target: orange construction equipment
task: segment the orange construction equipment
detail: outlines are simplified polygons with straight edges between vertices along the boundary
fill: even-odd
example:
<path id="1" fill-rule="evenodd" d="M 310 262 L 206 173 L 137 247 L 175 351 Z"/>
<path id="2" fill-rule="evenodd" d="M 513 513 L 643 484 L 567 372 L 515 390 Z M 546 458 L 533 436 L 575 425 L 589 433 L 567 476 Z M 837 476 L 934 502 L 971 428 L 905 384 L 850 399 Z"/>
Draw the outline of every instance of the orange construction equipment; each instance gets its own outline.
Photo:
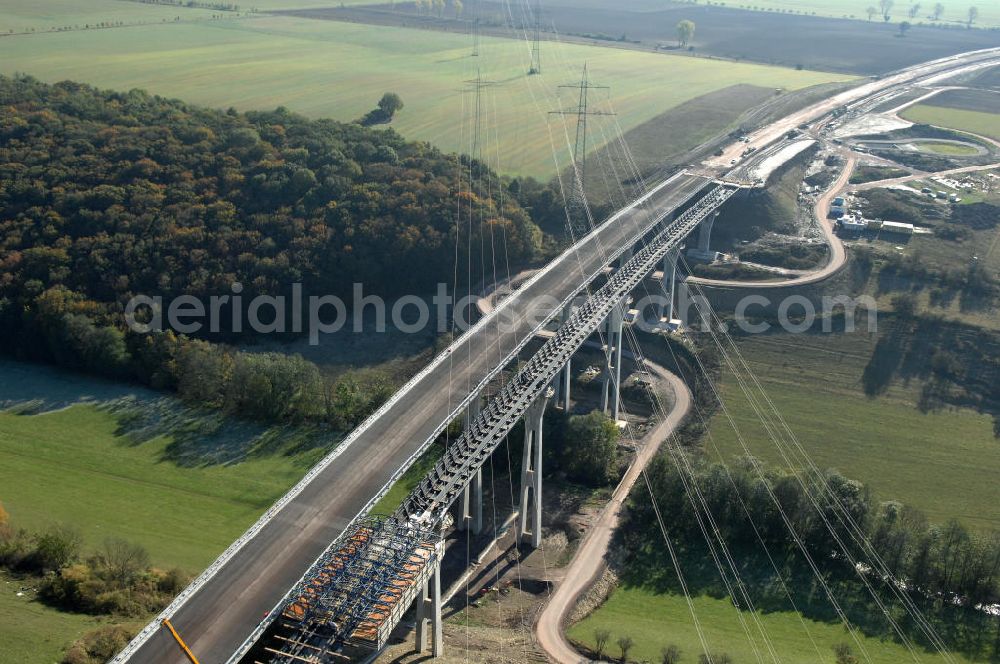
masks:
<path id="1" fill-rule="evenodd" d="M 320 557 L 290 593 L 291 598 L 282 610 L 280 626 L 273 636 L 273 647 L 264 649 L 295 659 L 305 653 L 310 657 L 324 657 L 329 653 L 341 653 L 343 649 L 379 650 L 385 645 L 391 632 L 437 568 L 441 545 L 440 533 L 424 529 L 410 521 L 392 517 L 373 516 L 365 518 L 335 541 Z"/>
<path id="2" fill-rule="evenodd" d="M 200 664 L 198 660 L 182 639 L 170 622 L 169 619 L 163 619 L 161 624 L 168 629 L 183 651 L 188 659 L 193 664 Z"/>

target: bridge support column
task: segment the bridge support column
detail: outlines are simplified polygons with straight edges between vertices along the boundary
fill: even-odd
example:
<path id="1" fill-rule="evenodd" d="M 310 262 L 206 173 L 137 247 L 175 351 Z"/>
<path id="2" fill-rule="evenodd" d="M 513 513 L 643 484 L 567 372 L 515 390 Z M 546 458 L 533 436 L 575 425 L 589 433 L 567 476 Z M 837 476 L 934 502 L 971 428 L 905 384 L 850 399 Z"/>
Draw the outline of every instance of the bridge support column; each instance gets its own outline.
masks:
<path id="1" fill-rule="evenodd" d="M 697 249 L 698 253 L 702 256 L 709 256 L 710 237 L 715 222 L 720 213 L 716 210 L 705 218 L 699 225 Z"/>
<path id="2" fill-rule="evenodd" d="M 436 658 L 442 656 L 443 652 L 442 611 L 441 601 L 440 560 L 434 563 L 435 567 L 429 579 L 424 582 L 422 589 L 416 601 L 416 638 L 415 649 L 417 653 L 423 652 L 426 646 L 427 626 L 428 620 L 431 624 L 431 644 L 432 656 Z"/>
<path id="3" fill-rule="evenodd" d="M 605 338 L 606 342 L 606 363 L 602 387 L 601 408 L 603 412 L 608 413 L 610 408 L 611 415 L 614 420 L 618 419 L 620 407 L 620 389 L 622 350 L 622 340 L 624 316 L 626 300 L 622 300 L 612 311 L 608 318 Z"/>
<path id="4" fill-rule="evenodd" d="M 456 529 L 462 531 L 469 527 L 473 534 L 479 535 L 482 530 L 483 501 L 482 492 L 482 468 L 478 468 L 462 492 L 453 509 L 453 515 Z"/>
<path id="5" fill-rule="evenodd" d="M 525 428 L 521 475 L 520 503 L 518 525 L 518 542 L 522 541 L 530 528 L 532 548 L 540 547 L 542 536 L 542 470 L 543 442 L 542 437 L 543 417 L 548 395 L 542 393 L 527 410 L 524 417 Z"/>
<path id="6" fill-rule="evenodd" d="M 556 407 L 561 406 L 564 410 L 568 412 L 570 408 L 570 400 L 571 390 L 570 386 L 571 372 L 571 358 L 569 358 L 563 368 L 556 376 L 553 382 L 554 395 Z M 562 312 L 562 322 L 565 323 L 570 317 L 572 313 L 572 305 L 566 305 Z"/>
<path id="7" fill-rule="evenodd" d="M 662 290 L 666 300 L 660 314 L 660 319 L 665 319 L 668 324 L 674 319 L 676 295 L 676 272 L 678 260 L 680 255 L 681 247 L 678 246 L 667 253 L 663 260 Z"/>
<path id="8" fill-rule="evenodd" d="M 635 249 L 635 245 L 633 244 L 629 246 L 624 252 L 618 259 L 618 268 L 623 268 L 633 256 Z"/>
<path id="9" fill-rule="evenodd" d="M 561 397 L 563 410 L 568 413 L 570 411 L 571 381 L 571 372 L 572 358 L 568 358 L 563 368 L 559 375 L 559 379 L 562 384 Z"/>
<path id="10" fill-rule="evenodd" d="M 604 413 L 609 413 L 609 407 L 614 420 L 618 419 L 620 407 L 620 370 L 622 351 L 622 334 L 625 309 L 628 301 L 624 299 L 613 310 L 607 320 L 607 326 L 605 338 L 606 346 L 606 363 L 602 386 L 601 409 Z M 618 268 L 622 267 L 634 256 L 634 245 L 630 245 L 618 260 Z"/>
<path id="11" fill-rule="evenodd" d="M 471 525 L 472 533 L 478 535 L 482 529 L 482 468 L 479 468 L 463 491 L 461 497 L 457 500 L 453 514 L 457 530 L 464 530 Z M 482 403 L 478 394 L 469 405 L 464 416 L 464 427 L 467 431 L 481 412 Z"/>
<path id="12" fill-rule="evenodd" d="M 440 560 L 436 565 L 435 570 L 431 579 L 431 608 L 432 616 L 431 620 L 432 638 L 432 654 L 435 658 L 443 656 L 443 636 L 442 613 L 441 583 L 440 574 Z"/>

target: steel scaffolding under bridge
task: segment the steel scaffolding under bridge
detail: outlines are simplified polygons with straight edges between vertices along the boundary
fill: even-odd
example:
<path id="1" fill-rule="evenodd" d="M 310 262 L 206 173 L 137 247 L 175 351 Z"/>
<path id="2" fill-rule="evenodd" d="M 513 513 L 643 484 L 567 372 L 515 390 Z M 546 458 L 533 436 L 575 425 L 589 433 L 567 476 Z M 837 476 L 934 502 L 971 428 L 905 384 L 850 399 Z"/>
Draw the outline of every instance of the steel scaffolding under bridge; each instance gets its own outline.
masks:
<path id="1" fill-rule="evenodd" d="M 385 645 L 391 631 L 436 570 L 443 547 L 440 536 L 413 523 L 390 517 L 367 517 L 351 528 L 318 559 L 292 592 L 275 629 L 264 650 L 272 663 L 291 664 L 298 662 L 321 663 L 343 656 L 344 649 L 380 650 Z"/>

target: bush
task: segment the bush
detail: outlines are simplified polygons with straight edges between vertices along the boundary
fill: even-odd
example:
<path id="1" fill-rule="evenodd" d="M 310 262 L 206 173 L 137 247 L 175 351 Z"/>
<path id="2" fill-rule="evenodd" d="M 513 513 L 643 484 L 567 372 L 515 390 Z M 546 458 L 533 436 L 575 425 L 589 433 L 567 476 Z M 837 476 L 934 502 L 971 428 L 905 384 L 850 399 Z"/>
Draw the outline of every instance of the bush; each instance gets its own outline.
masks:
<path id="1" fill-rule="evenodd" d="M 322 412 L 322 383 L 318 368 L 298 355 L 289 356 L 277 353 L 239 353 L 234 356 L 231 378 L 226 388 L 226 405 L 233 411 L 245 414 L 252 414 L 267 421 L 298 420 L 319 416 Z"/>
<path id="2" fill-rule="evenodd" d="M 69 564 L 78 558 L 82 547 L 82 537 L 78 530 L 64 525 L 52 527 L 34 538 L 33 566 L 40 571 L 50 571 L 57 570 Z"/>
<path id="3" fill-rule="evenodd" d="M 123 540 L 108 540 L 100 553 L 91 557 L 84 563 L 67 566 L 46 578 L 40 588 L 40 596 L 49 603 L 76 611 L 100 615 L 115 615 L 137 617 L 163 608 L 187 583 L 187 578 L 177 570 L 167 572 L 147 568 L 148 555 L 142 547 Z"/>
<path id="4" fill-rule="evenodd" d="M 836 660 L 836 664 L 857 664 L 858 660 L 849 645 L 845 643 L 834 645 L 833 649 Z"/>
<path id="5" fill-rule="evenodd" d="M 679 664 L 681 657 L 681 650 L 675 645 L 670 644 L 661 651 L 661 664 Z"/>
<path id="6" fill-rule="evenodd" d="M 190 577 L 177 568 L 173 568 L 159 575 L 158 588 L 159 592 L 174 596 L 180 593 L 190 582 Z"/>
<path id="7" fill-rule="evenodd" d="M 965 241 L 971 237 L 971 233 L 968 228 L 954 225 L 947 225 L 939 228 L 935 230 L 935 234 L 939 239 L 958 242 Z"/>
<path id="8" fill-rule="evenodd" d="M 383 95 L 378 104 L 378 108 L 391 118 L 397 112 L 403 108 L 404 104 L 401 98 L 398 94 L 392 92 L 388 92 Z"/>
<path id="9" fill-rule="evenodd" d="M 993 205 L 988 203 L 973 203 L 975 204 L 953 206 L 952 221 L 975 230 L 989 230 L 995 228 L 1000 222 L 1000 206 Z"/>
<path id="10" fill-rule="evenodd" d="M 619 434 L 616 424 L 602 412 L 595 411 L 586 415 L 569 417 L 564 437 L 559 446 L 558 463 L 569 479 L 589 486 L 598 487 L 606 485 L 613 477 L 616 471 L 615 456 Z"/>
<path id="11" fill-rule="evenodd" d="M 903 319 L 912 319 L 916 314 L 918 306 L 917 299 L 915 295 L 911 293 L 904 293 L 896 295 L 891 298 L 891 306 L 898 316 Z"/>
<path id="12" fill-rule="evenodd" d="M 96 557 L 97 564 L 106 571 L 106 575 L 110 581 L 123 588 L 134 584 L 139 574 L 149 566 L 149 555 L 141 545 L 131 543 L 125 540 L 112 538 L 105 541 L 102 551 Z"/>
<path id="13" fill-rule="evenodd" d="M 754 246 L 740 252 L 740 260 L 773 266 L 794 269 L 807 269 L 818 267 L 824 260 L 828 254 L 828 250 L 825 244 L 785 244 Z"/>
<path id="14" fill-rule="evenodd" d="M 104 626 L 86 634 L 73 644 L 62 660 L 62 664 L 102 664 L 109 660 L 126 646 L 133 636 L 134 632 L 122 626 Z"/>
<path id="15" fill-rule="evenodd" d="M 16 569 L 29 568 L 29 560 L 34 550 L 31 535 L 24 529 L 14 530 L 7 525 L 0 534 L 0 566 Z"/>

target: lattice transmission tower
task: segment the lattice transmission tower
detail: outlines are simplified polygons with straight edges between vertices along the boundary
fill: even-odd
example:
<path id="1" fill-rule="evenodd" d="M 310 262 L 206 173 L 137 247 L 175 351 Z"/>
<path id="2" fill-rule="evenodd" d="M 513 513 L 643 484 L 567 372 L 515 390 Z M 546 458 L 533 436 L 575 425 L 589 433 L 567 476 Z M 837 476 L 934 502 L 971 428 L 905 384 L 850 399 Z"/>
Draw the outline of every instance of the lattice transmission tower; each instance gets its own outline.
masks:
<path id="1" fill-rule="evenodd" d="M 589 230 L 590 222 L 585 190 L 587 151 L 587 130 L 588 116 L 612 116 L 617 114 L 608 111 L 592 110 L 589 106 L 589 91 L 594 90 L 608 90 L 609 86 L 595 85 L 589 81 L 588 67 L 585 63 L 580 83 L 558 86 L 562 89 L 575 89 L 579 91 L 577 106 L 573 109 L 550 111 L 551 114 L 566 116 L 574 115 L 577 119 L 574 145 L 572 155 L 573 181 L 569 204 L 569 217 L 573 232 L 585 232 Z"/>
<path id="2" fill-rule="evenodd" d="M 474 93 L 474 113 L 472 143 L 470 156 L 474 159 L 482 161 L 482 131 L 483 127 L 482 92 L 484 88 L 495 86 L 497 82 L 484 79 L 481 72 L 481 69 L 477 67 L 477 78 L 470 80 L 464 82 L 469 86 L 465 89 Z"/>
<path id="3" fill-rule="evenodd" d="M 540 2 L 536 2 L 534 10 L 534 32 L 533 36 L 531 65 L 528 74 L 531 75 L 537 75 L 542 73 L 540 57 L 541 23 L 541 7 Z"/>

